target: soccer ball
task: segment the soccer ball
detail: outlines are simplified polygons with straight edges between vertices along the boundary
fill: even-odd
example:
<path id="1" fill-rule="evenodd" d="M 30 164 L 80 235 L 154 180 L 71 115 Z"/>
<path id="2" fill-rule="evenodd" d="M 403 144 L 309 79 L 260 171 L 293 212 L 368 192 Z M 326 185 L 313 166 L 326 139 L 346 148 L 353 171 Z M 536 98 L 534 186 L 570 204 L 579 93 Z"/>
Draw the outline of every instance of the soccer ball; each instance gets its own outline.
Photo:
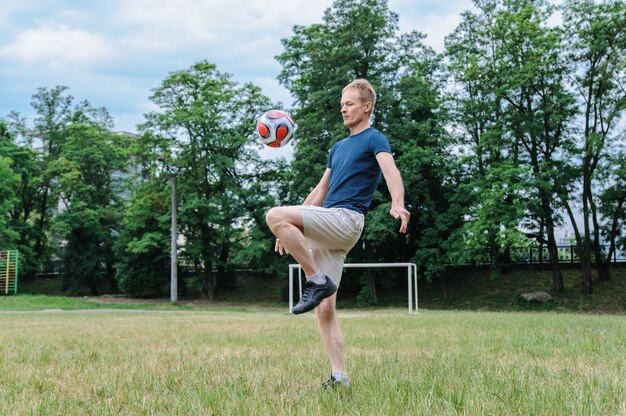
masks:
<path id="1" fill-rule="evenodd" d="M 293 137 L 295 129 L 295 124 L 289 115 L 285 112 L 277 110 L 271 110 L 264 113 L 258 120 L 256 128 L 257 133 L 262 142 L 267 146 L 277 148 L 286 145 Z"/>

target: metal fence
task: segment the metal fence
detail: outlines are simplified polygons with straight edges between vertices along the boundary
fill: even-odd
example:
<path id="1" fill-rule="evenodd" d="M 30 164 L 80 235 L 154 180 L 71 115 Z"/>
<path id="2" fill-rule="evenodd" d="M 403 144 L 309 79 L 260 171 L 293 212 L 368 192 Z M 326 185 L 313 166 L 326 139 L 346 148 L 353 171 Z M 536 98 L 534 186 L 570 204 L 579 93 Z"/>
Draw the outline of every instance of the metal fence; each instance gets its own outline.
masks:
<path id="1" fill-rule="evenodd" d="M 542 247 L 533 246 L 529 247 L 511 247 L 511 262 L 514 264 L 550 264 L 550 256 L 547 247 Z M 575 245 L 557 245 L 558 257 L 559 264 L 573 264 L 580 263 L 580 259 Z M 486 265 L 494 263 L 494 259 L 483 251 L 470 254 L 471 261 L 466 262 L 466 264 L 481 264 Z M 626 250 L 615 250 L 609 262 L 614 263 L 619 263 L 626 262 Z M 602 258 L 605 260 L 609 249 L 609 245 L 602 245 Z M 595 253 L 592 253 L 592 257 L 591 261 L 595 263 Z"/>
<path id="2" fill-rule="evenodd" d="M 548 250 L 545 246 L 541 248 L 534 246 L 529 247 L 511 247 L 511 263 L 524 265 L 543 264 L 550 264 L 550 258 Z M 37 274 L 38 277 L 51 277 L 58 276 L 63 274 L 63 262 L 59 259 L 55 259 L 50 261 L 40 264 Z M 557 245 L 559 264 L 576 264 L 580 262 L 575 245 Z M 466 258 L 470 259 L 460 265 L 490 265 L 494 263 L 494 259 L 490 257 L 486 250 L 472 250 L 466 252 Z M 611 263 L 626 263 L 626 250 L 616 250 L 611 257 Z M 608 245 L 601 246 L 603 259 L 605 259 L 609 249 Z M 185 265 L 179 263 L 179 269 L 185 269 Z M 592 253 L 592 262 L 595 262 L 595 253 Z M 543 252 L 540 257 L 540 250 Z M 244 270 L 239 268 L 238 271 Z"/>
<path id="3" fill-rule="evenodd" d="M 53 277 L 58 276 L 63 274 L 63 264 L 62 260 L 58 259 L 54 259 L 39 264 L 37 272 L 37 277 Z"/>

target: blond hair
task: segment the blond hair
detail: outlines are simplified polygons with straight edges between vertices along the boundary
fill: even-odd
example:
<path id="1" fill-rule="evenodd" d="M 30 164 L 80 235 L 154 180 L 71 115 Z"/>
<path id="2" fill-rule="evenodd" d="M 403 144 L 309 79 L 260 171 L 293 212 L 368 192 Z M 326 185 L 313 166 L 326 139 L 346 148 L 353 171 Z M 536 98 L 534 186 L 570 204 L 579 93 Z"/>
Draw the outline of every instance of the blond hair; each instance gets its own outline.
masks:
<path id="1" fill-rule="evenodd" d="M 370 101 L 372 105 L 370 114 L 373 111 L 376 101 L 376 93 L 374 89 L 368 80 L 364 79 L 356 79 L 346 86 L 342 91 L 342 93 L 349 89 L 356 89 L 359 93 L 361 100 L 366 103 Z"/>

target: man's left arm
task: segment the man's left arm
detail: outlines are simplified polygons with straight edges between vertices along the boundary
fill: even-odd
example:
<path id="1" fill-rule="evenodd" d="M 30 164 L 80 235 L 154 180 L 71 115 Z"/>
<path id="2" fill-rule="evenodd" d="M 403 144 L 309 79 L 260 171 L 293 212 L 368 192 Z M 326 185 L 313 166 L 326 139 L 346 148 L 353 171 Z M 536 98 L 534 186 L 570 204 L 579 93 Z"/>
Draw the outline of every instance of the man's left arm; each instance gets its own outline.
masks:
<path id="1" fill-rule="evenodd" d="M 390 153 L 384 152 L 380 152 L 375 155 L 384 177 L 392 199 L 392 204 L 390 214 L 396 219 L 401 219 L 401 225 L 399 230 L 402 234 L 406 232 L 410 214 L 404 207 L 404 188 L 401 175 L 395 164 L 393 157 Z"/>

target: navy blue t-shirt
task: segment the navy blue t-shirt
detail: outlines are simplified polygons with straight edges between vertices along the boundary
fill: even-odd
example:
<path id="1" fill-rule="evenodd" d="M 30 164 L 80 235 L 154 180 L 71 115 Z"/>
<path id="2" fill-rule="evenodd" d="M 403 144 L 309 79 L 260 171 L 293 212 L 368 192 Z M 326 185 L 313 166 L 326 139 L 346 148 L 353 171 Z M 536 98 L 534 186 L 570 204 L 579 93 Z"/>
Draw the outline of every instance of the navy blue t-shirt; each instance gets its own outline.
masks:
<path id="1" fill-rule="evenodd" d="M 331 208 L 347 208 L 361 213 L 365 215 L 370 205 L 381 177 L 381 171 L 375 156 L 380 152 L 391 153 L 388 139 L 379 131 L 370 127 L 362 132 L 337 142 L 332 148 L 329 155 L 327 166 L 331 171 L 329 190 L 322 207 Z"/>

